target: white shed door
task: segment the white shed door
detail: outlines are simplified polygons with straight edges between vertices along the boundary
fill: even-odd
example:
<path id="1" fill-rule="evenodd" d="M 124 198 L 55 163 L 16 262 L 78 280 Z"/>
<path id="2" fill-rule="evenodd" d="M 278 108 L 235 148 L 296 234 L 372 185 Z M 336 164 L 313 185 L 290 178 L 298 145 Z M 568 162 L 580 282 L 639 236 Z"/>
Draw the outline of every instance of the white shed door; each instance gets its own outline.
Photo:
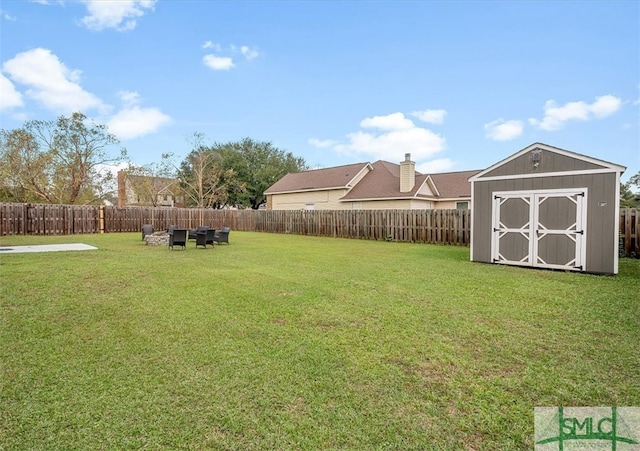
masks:
<path id="1" fill-rule="evenodd" d="M 495 263 L 581 271 L 584 270 L 584 261 L 586 237 L 584 227 L 586 223 L 586 189 L 578 190 L 547 190 L 532 192 L 519 191 L 494 193 L 493 206 L 492 259 Z"/>

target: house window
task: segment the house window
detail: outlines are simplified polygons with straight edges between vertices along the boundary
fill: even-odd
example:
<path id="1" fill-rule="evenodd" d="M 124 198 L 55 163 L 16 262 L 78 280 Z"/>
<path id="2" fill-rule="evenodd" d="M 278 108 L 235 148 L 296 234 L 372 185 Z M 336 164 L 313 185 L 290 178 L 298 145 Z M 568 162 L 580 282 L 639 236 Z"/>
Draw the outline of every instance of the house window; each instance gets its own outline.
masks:
<path id="1" fill-rule="evenodd" d="M 456 209 L 462 210 L 469 209 L 469 202 L 467 201 L 458 201 L 460 202 L 456 202 Z"/>
<path id="2" fill-rule="evenodd" d="M 362 210 L 362 202 L 352 202 L 352 209 L 355 210 Z"/>
<path id="3" fill-rule="evenodd" d="M 311 211 L 309 210 L 315 210 L 315 204 L 306 204 L 305 206 L 305 210 Z"/>

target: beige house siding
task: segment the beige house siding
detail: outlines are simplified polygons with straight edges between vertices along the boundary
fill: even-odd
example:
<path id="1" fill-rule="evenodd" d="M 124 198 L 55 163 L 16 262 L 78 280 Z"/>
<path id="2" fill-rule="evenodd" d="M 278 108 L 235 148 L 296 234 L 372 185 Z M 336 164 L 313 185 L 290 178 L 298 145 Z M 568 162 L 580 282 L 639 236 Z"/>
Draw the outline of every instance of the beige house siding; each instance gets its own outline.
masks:
<path id="1" fill-rule="evenodd" d="M 471 207 L 471 203 L 470 199 L 458 199 L 456 200 L 444 201 L 436 202 L 434 208 L 437 209 L 456 209 L 456 206 L 457 202 L 467 202 L 469 208 Z"/>
<path id="2" fill-rule="evenodd" d="M 309 171 L 289 174 L 267 189 L 267 209 L 276 210 L 315 210 L 428 209 L 455 209 L 457 201 L 470 201 L 470 185 L 468 178 L 480 171 L 462 171 L 429 175 L 415 173 L 415 165 L 410 159 L 410 154 L 405 154 L 405 160 L 399 165 L 380 160 L 374 163 L 358 164 Z"/>
<path id="3" fill-rule="evenodd" d="M 417 199 L 385 200 L 357 201 L 338 201 L 346 192 L 346 190 L 333 190 L 329 191 L 322 191 L 299 193 L 279 194 L 271 196 L 271 210 L 303 210 L 310 207 L 316 210 L 349 210 L 360 209 L 364 210 L 375 209 L 456 209 L 456 201 L 444 202 L 437 202 L 429 200 Z"/>
<path id="4" fill-rule="evenodd" d="M 296 193 L 290 193 L 270 195 L 270 205 L 269 209 L 276 210 L 302 210 L 310 208 L 317 210 L 360 210 L 381 209 L 385 210 L 396 209 L 456 209 L 456 202 L 471 201 L 468 199 L 463 199 L 447 201 L 439 201 L 420 199 L 400 199 L 378 200 L 346 201 L 339 201 L 339 199 L 347 193 L 346 189 L 337 190 L 315 191 Z"/>
<path id="5" fill-rule="evenodd" d="M 432 209 L 432 202 L 423 200 L 411 199 L 404 199 L 402 200 L 378 200 L 355 202 L 348 202 L 349 208 L 347 209 L 355 209 L 370 210 L 375 209 L 379 210 L 402 209 Z M 360 208 L 354 207 L 353 204 L 360 204 Z"/>
<path id="6" fill-rule="evenodd" d="M 171 207 L 178 206 L 184 206 L 184 195 L 174 195 L 173 189 L 177 186 L 176 180 L 159 177 L 137 176 L 130 176 L 124 171 L 119 171 L 117 175 L 118 191 L 118 205 L 121 207 L 127 205 L 147 206 L 151 205 Z M 134 180 L 143 180 L 142 185 L 140 189 L 141 193 L 136 191 Z"/>
<path id="7" fill-rule="evenodd" d="M 351 205 L 340 202 L 337 200 L 347 193 L 347 189 L 338 189 L 334 190 L 312 191 L 305 192 L 276 194 L 271 196 L 271 208 L 274 210 L 300 210 L 307 209 L 307 205 L 313 205 L 313 209 L 318 210 L 330 210 L 351 209 Z"/>
<path id="8" fill-rule="evenodd" d="M 435 194 L 432 190 L 427 182 L 425 182 L 420 188 L 417 193 L 417 194 L 425 196 L 435 196 Z"/>

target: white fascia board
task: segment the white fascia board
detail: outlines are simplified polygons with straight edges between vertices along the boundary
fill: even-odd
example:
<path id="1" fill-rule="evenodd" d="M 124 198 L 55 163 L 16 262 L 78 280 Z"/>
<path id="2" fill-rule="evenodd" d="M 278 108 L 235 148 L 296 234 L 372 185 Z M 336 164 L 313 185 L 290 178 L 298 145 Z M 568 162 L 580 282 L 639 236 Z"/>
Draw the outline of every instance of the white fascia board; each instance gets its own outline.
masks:
<path id="1" fill-rule="evenodd" d="M 347 184 L 345 188 L 349 189 L 356 185 L 352 182 L 358 179 L 358 178 L 362 173 L 363 171 L 367 170 L 367 172 L 369 172 L 373 170 L 373 165 L 372 167 L 371 163 L 367 163 Z"/>
<path id="2" fill-rule="evenodd" d="M 427 183 L 429 176 L 426 177 L 424 181 L 423 181 L 415 192 L 416 192 L 415 196 L 419 196 L 418 195 L 423 188 Z M 435 190 L 431 190 L 431 188 L 429 188 L 432 192 Z"/>
<path id="3" fill-rule="evenodd" d="M 438 198 L 433 200 L 436 200 L 437 202 L 452 201 L 471 201 L 471 196 L 460 196 L 462 197 L 446 198 Z"/>
<path id="4" fill-rule="evenodd" d="M 474 224 L 475 220 L 474 213 L 475 209 L 473 205 L 474 191 L 475 186 L 472 182 L 471 187 L 471 195 L 470 202 L 469 206 L 471 207 L 470 216 L 470 244 L 469 242 L 470 250 L 470 261 L 474 261 L 474 251 L 473 253 L 474 245 L 474 237 L 475 233 L 473 233 L 474 229 Z"/>
<path id="5" fill-rule="evenodd" d="M 484 177 L 478 180 L 470 180 L 472 183 L 477 182 L 501 180 L 522 179 L 548 177 L 557 177 L 573 175 L 601 174 L 604 173 L 615 173 L 619 174 L 622 172 L 609 168 L 604 168 L 602 169 L 580 170 L 557 172 L 538 173 L 526 174 L 514 174 L 488 177 Z"/>
<path id="6" fill-rule="evenodd" d="M 337 187 L 315 188 L 304 189 L 284 191 L 270 192 L 264 192 L 268 195 L 283 194 L 287 194 L 300 193 L 320 191 L 328 191 L 342 189 L 347 190 L 351 188 L 347 186 L 335 186 Z"/>
<path id="7" fill-rule="evenodd" d="M 440 196 L 440 194 L 435 183 L 429 174 L 425 180 L 425 183 L 429 183 L 431 190 L 436 196 Z"/>
<path id="8" fill-rule="evenodd" d="M 618 173 L 616 177 L 615 200 L 615 211 L 616 212 L 614 219 L 613 247 L 614 249 L 614 274 L 618 274 L 619 268 L 619 246 L 618 239 L 619 241 L 620 219 L 620 178 L 620 173 Z"/>

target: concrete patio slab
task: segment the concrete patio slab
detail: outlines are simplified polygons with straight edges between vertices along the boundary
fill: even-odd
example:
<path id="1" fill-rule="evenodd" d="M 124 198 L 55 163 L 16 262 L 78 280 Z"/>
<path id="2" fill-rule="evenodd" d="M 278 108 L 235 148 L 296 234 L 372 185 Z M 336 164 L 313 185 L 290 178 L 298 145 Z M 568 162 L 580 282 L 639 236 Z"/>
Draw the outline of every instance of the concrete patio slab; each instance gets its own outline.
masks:
<path id="1" fill-rule="evenodd" d="M 97 250 L 99 248 L 81 243 L 72 243 L 68 244 L 37 245 L 15 246 L 0 246 L 0 255 L 10 253 L 18 253 L 41 252 L 68 251 Z"/>

